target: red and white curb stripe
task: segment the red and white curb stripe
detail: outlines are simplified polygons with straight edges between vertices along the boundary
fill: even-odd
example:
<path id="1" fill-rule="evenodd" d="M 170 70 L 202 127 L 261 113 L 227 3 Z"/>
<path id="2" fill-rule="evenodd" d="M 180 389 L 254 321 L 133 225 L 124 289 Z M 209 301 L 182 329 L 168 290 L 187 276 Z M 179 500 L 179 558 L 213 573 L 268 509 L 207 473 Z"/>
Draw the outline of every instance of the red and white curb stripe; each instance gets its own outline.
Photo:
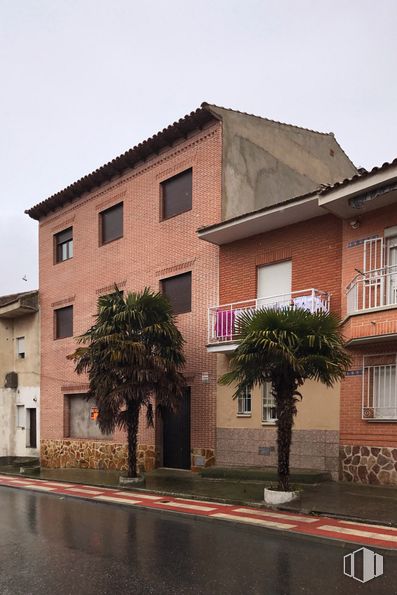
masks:
<path id="1" fill-rule="evenodd" d="M 65 496 L 83 498 L 105 503 L 114 503 L 122 505 L 175 512 L 210 517 L 216 519 L 235 522 L 301 534 L 393 549 L 397 549 L 397 528 L 347 521 L 325 517 L 317 517 L 300 514 L 293 514 L 260 508 L 234 505 L 154 494 L 87 485 L 0 475 L 0 486 L 4 486 Z"/>

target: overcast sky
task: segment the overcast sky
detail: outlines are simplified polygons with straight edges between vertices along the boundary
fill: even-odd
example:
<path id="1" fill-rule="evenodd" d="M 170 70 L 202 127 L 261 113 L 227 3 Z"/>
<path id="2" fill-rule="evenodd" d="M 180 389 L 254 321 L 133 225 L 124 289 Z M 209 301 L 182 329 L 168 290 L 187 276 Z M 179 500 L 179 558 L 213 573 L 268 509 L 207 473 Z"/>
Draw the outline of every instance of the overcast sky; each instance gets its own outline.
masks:
<path id="1" fill-rule="evenodd" d="M 25 216 L 23 210 L 44 199 L 198 107 L 204 101 L 335 134 L 338 140 L 355 164 L 369 168 L 397 157 L 397 1 L 385 0 L 143 0 L 0 0 L 0 166 L 1 170 L 0 267 L 0 294 L 37 287 L 37 223 Z"/>

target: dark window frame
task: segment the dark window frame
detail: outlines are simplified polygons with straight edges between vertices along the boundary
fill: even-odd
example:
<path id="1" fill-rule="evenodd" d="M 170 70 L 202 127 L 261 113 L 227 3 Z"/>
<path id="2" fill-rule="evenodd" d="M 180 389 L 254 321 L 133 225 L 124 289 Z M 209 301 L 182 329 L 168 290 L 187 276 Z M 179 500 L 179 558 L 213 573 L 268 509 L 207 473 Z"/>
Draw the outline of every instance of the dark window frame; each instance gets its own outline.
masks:
<path id="1" fill-rule="evenodd" d="M 73 250 L 74 246 L 73 229 L 73 225 L 58 232 L 53 236 L 54 256 L 54 264 L 58 264 L 69 260 L 73 258 L 74 253 Z M 71 230 L 71 237 L 65 240 L 60 242 L 59 238 Z M 67 251 L 68 255 L 66 258 L 62 258 L 62 248 L 65 244 L 67 247 Z"/>
<path id="2" fill-rule="evenodd" d="M 176 315 L 184 314 L 192 312 L 192 274 L 191 270 L 181 274 L 168 277 L 160 280 L 160 288 L 161 292 L 168 297 L 173 308 L 173 313 Z M 187 307 L 177 310 L 175 310 L 172 298 L 167 294 L 166 290 L 166 286 L 167 282 L 182 278 L 189 278 L 190 282 L 190 293 L 187 301 L 186 299 Z"/>
<path id="3" fill-rule="evenodd" d="M 73 316 L 74 314 L 73 305 L 69 305 L 61 308 L 54 309 L 54 340 L 61 340 L 66 338 L 73 337 L 73 321 L 74 323 Z M 67 310 L 71 312 L 71 334 L 62 334 L 60 333 L 58 316 L 60 311 L 64 311 Z"/>
<path id="4" fill-rule="evenodd" d="M 191 211 L 193 207 L 193 168 L 191 167 L 182 171 L 175 175 L 160 182 L 160 221 L 166 221 L 178 216 L 184 213 Z M 191 185 L 190 190 L 190 204 L 189 208 L 184 209 L 167 216 L 165 215 L 166 185 L 171 182 L 172 182 L 176 179 L 186 175 L 190 173 L 190 181 Z"/>
<path id="5" fill-rule="evenodd" d="M 122 201 L 115 204 L 110 207 L 99 212 L 98 217 L 99 215 L 99 246 L 107 245 L 124 237 L 124 202 Z M 121 231 L 120 235 L 114 236 L 107 240 L 104 239 L 104 228 L 103 219 L 106 214 L 110 212 L 115 210 L 121 207 Z"/>

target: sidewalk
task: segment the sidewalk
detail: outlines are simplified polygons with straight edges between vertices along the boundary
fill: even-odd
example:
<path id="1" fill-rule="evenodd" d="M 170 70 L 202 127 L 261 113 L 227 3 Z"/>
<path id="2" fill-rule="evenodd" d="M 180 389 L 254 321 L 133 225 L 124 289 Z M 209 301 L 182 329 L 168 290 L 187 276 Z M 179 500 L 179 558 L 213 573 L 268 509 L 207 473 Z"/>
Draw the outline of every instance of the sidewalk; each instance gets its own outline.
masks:
<path id="1" fill-rule="evenodd" d="M 309 514 L 326 514 L 341 518 L 347 518 L 353 520 L 360 520 L 393 526 L 397 526 L 397 487 L 370 486 L 343 482 L 324 482 L 316 485 L 309 485 L 305 486 L 300 499 L 283 506 L 284 510 Z"/>
<path id="2" fill-rule="evenodd" d="M 354 521 L 362 521 L 371 523 L 397 527 L 397 487 L 366 486 L 341 482 L 326 481 L 314 484 L 299 485 L 302 490 L 301 498 L 282 507 L 287 512 L 317 515 L 327 515 Z M 164 469 L 158 469 L 146 475 L 145 490 L 137 489 L 133 491 L 154 493 L 194 499 L 205 499 L 224 503 L 257 506 L 263 506 L 263 496 L 264 482 L 230 479 L 217 479 L 202 477 L 198 474 L 187 471 Z M 28 477 L 52 481 L 68 482 L 95 486 L 112 487 L 119 489 L 118 479 L 120 474 L 115 471 L 109 471 L 74 469 L 42 469 L 40 475 L 20 475 L 21 479 Z M 0 469 L 0 473 L 4 473 L 4 469 Z"/>
<path id="3" fill-rule="evenodd" d="M 293 514 L 266 509 L 169 496 L 166 497 L 153 493 L 99 487 L 83 484 L 77 484 L 29 478 L 18 478 L 8 475 L 0 475 L 0 489 L 3 487 L 42 493 L 59 497 L 78 498 L 105 504 L 159 511 L 176 515 L 186 515 L 218 521 L 253 526 L 260 528 L 293 533 L 321 539 L 330 539 L 345 543 L 352 543 L 393 550 L 397 550 L 397 529 L 324 517 L 316 517 L 300 514 Z"/>

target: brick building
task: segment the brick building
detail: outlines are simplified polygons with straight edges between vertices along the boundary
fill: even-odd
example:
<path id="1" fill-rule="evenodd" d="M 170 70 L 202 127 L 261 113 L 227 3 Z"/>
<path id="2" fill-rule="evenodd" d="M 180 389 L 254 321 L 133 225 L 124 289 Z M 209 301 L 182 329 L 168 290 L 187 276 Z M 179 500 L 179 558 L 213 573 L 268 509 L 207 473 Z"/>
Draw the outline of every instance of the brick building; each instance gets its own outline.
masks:
<path id="1" fill-rule="evenodd" d="M 343 328 L 353 359 L 352 368 L 341 387 L 341 413 L 340 424 L 341 470 L 344 480 L 375 484 L 397 484 L 397 376 L 396 372 L 397 356 L 397 160 L 356 176 L 324 191 L 319 201 L 326 209 L 342 219 L 342 308 Z"/>
<path id="2" fill-rule="evenodd" d="M 179 415 L 156 421 L 154 430 L 149 430 L 141 423 L 139 437 L 139 463 L 148 470 L 155 465 L 195 468 L 215 462 L 217 374 L 216 360 L 206 349 L 208 308 L 218 302 L 218 247 L 198 240 L 196 229 L 238 216 L 255 208 L 269 208 L 284 198 L 312 192 L 320 183 L 331 184 L 357 172 L 332 135 L 319 133 L 202 103 L 200 108 L 117 158 L 28 210 L 30 216 L 39 221 L 41 328 L 41 457 L 43 466 L 60 467 L 125 468 L 126 452 L 124 435 L 118 431 L 110 438 L 100 435 L 92 405 L 83 399 L 88 387 L 86 379 L 75 376 L 72 363 L 65 358 L 76 348 L 74 338 L 90 326 L 99 295 L 111 292 L 115 283 L 124 291 L 140 291 L 146 286 L 166 292 L 173 303 L 180 329 L 186 340 L 186 374 L 190 389 Z"/>
<path id="3" fill-rule="evenodd" d="M 268 305 L 282 306 L 290 303 L 313 310 L 330 310 L 342 318 L 343 331 L 353 358 L 353 364 L 344 381 L 331 390 L 314 382 L 307 382 L 303 388 L 303 400 L 299 403 L 293 438 L 291 465 L 297 468 L 315 468 L 331 472 L 333 476 L 365 483 L 397 483 L 397 372 L 397 160 L 369 172 L 363 172 L 332 186 L 199 230 L 199 237 L 220 247 L 220 277 L 219 300 L 209 312 L 208 349 L 217 360 L 218 376 L 228 368 L 228 356 L 238 343 L 235 325 L 240 310 Z M 231 399 L 232 391 L 230 387 L 218 387 L 217 428 L 217 463 L 227 465 L 272 465 L 276 464 L 274 405 L 265 385 L 237 402 Z"/>

